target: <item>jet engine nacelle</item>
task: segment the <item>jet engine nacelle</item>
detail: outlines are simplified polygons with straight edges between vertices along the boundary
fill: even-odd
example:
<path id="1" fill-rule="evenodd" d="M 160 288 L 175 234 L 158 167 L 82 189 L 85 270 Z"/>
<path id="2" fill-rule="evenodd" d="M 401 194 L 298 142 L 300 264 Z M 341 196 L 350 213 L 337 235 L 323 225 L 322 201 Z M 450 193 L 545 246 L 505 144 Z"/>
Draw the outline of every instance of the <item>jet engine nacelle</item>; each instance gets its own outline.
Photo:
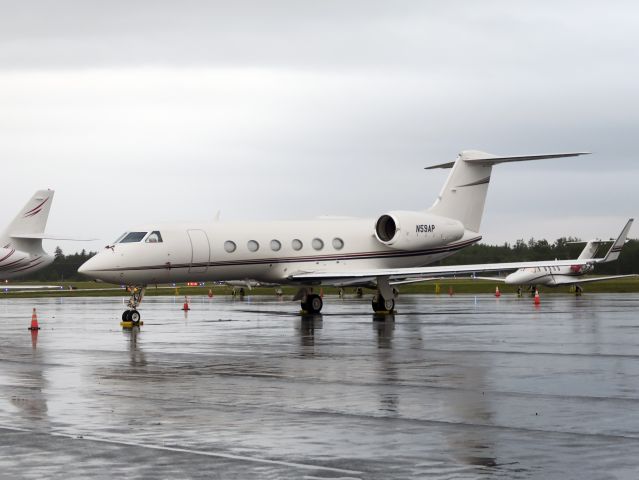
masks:
<path id="1" fill-rule="evenodd" d="M 393 211 L 380 216 L 375 225 L 375 236 L 382 243 L 393 248 L 404 250 L 418 250 L 438 246 L 461 239 L 464 235 L 465 229 L 460 221 L 430 214 L 425 212 L 409 211 Z"/>

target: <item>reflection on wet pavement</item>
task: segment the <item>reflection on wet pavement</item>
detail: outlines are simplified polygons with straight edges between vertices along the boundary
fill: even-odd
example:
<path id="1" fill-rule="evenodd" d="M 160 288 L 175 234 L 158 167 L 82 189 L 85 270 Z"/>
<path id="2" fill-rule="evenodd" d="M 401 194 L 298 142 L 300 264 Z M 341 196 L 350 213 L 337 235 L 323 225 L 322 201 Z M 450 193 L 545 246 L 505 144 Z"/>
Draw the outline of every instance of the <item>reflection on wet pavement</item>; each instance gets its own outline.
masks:
<path id="1" fill-rule="evenodd" d="M 639 324 L 636 318 L 639 295 L 590 295 L 579 297 L 548 295 L 538 310 L 527 299 L 481 296 L 402 296 L 398 314 L 387 316 L 372 315 L 367 299 L 326 298 L 323 315 L 299 316 L 296 303 L 265 297 L 246 297 L 244 301 L 221 298 L 194 298 L 187 316 L 181 309 L 181 297 L 149 297 L 143 304 L 144 327 L 126 331 L 118 328 L 123 299 L 0 299 L 0 472 L 9 478 L 129 477 L 172 478 L 476 478 L 480 476 L 511 478 L 639 478 Z M 32 306 L 38 307 L 41 330 L 33 335 L 27 330 Z"/>

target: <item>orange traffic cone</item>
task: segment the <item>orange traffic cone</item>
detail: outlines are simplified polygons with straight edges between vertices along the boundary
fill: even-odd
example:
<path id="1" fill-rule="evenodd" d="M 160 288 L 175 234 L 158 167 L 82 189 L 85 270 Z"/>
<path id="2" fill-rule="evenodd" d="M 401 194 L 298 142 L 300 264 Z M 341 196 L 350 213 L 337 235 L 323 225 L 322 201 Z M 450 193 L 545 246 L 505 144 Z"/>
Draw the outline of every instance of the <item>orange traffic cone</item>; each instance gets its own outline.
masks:
<path id="1" fill-rule="evenodd" d="M 31 323 L 30 327 L 28 329 L 32 331 L 36 331 L 40 329 L 38 322 L 36 310 L 34 306 L 32 316 Z"/>
<path id="2" fill-rule="evenodd" d="M 213 297 L 213 293 L 212 289 L 209 289 L 208 293 L 208 297 L 211 298 Z"/>
<path id="3" fill-rule="evenodd" d="M 535 289 L 534 302 L 535 305 L 540 305 L 540 298 L 539 293 L 537 289 Z"/>
<path id="4" fill-rule="evenodd" d="M 185 296 L 183 307 L 182 311 L 186 311 L 190 310 L 190 308 L 188 302 L 188 298 Z"/>
<path id="5" fill-rule="evenodd" d="M 451 297 L 452 296 L 454 292 L 453 291 L 453 287 L 451 286 L 449 286 L 448 293 Z"/>
<path id="6" fill-rule="evenodd" d="M 501 295 L 500 291 L 499 290 L 498 286 L 496 286 L 495 295 L 495 297 L 499 298 Z"/>

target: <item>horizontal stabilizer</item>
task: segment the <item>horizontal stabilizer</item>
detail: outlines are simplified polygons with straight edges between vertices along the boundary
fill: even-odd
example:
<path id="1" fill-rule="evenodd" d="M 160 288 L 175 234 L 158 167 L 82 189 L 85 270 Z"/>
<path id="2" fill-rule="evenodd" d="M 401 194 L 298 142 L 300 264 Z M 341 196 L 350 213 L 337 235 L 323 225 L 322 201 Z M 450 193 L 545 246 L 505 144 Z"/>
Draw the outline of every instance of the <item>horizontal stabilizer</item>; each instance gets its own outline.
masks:
<path id="1" fill-rule="evenodd" d="M 75 238 L 59 235 L 54 235 L 46 233 L 26 233 L 22 234 L 20 233 L 10 234 L 10 237 L 18 239 L 29 239 L 52 240 L 77 241 L 93 241 L 100 240 L 97 238 Z"/>
<path id="2" fill-rule="evenodd" d="M 590 152 L 581 152 L 565 153 L 551 154 L 533 155 L 511 156 L 500 157 L 478 151 L 470 150 L 461 152 L 459 157 L 466 162 L 470 164 L 485 166 L 490 166 L 501 163 L 557 158 L 572 157 L 590 154 Z M 441 168 L 443 169 L 452 168 L 455 162 L 453 161 L 426 167 L 426 169 L 432 169 Z"/>

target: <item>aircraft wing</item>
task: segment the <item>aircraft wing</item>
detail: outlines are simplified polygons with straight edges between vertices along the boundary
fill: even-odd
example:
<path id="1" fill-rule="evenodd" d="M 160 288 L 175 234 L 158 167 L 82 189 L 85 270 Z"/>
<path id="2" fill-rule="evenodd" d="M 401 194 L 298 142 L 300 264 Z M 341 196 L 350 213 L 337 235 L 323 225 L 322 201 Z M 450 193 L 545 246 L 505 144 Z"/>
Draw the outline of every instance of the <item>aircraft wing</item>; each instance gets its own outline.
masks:
<path id="1" fill-rule="evenodd" d="M 12 290 L 10 291 L 31 290 L 63 290 L 64 288 L 63 286 L 55 285 L 6 285 L 0 284 L 0 291 L 7 291 Z"/>
<path id="2" fill-rule="evenodd" d="M 390 284 L 392 286 L 406 284 L 417 283 L 421 282 L 434 281 L 443 280 L 447 278 L 448 277 L 437 276 L 435 277 L 429 277 L 413 278 L 401 280 L 391 281 Z"/>
<path id="3" fill-rule="evenodd" d="M 544 267 L 557 266 L 562 267 L 569 266 L 594 264 L 599 259 L 574 259 L 572 260 L 538 261 L 528 262 L 517 262 L 481 264 L 403 268 L 356 270 L 350 271 L 346 270 L 340 271 L 319 270 L 294 273 L 288 277 L 289 281 L 300 283 L 324 283 L 329 284 L 333 281 L 342 282 L 347 279 L 354 280 L 370 281 L 380 277 L 387 278 L 391 281 L 421 278 L 425 279 L 435 276 L 450 276 L 474 274 L 480 272 L 516 270 L 522 268 Z"/>
<path id="4" fill-rule="evenodd" d="M 55 240 L 72 241 L 93 241 L 100 240 L 97 238 L 83 238 L 71 237 L 64 235 L 57 235 L 45 233 L 13 233 L 9 235 L 13 238 L 28 239 Z"/>
<path id="5" fill-rule="evenodd" d="M 569 278 L 565 278 L 555 277 L 555 285 L 568 285 L 585 283 L 603 281 L 622 278 L 635 277 L 639 276 L 639 275 L 635 274 L 628 274 L 624 275 L 607 276 L 599 277 L 591 277 L 585 278 L 581 277 Z"/>
<path id="6" fill-rule="evenodd" d="M 470 276 L 472 277 L 467 277 L 473 280 L 483 280 L 500 282 L 504 283 L 505 281 L 505 277 L 498 277 L 480 276 Z"/>

